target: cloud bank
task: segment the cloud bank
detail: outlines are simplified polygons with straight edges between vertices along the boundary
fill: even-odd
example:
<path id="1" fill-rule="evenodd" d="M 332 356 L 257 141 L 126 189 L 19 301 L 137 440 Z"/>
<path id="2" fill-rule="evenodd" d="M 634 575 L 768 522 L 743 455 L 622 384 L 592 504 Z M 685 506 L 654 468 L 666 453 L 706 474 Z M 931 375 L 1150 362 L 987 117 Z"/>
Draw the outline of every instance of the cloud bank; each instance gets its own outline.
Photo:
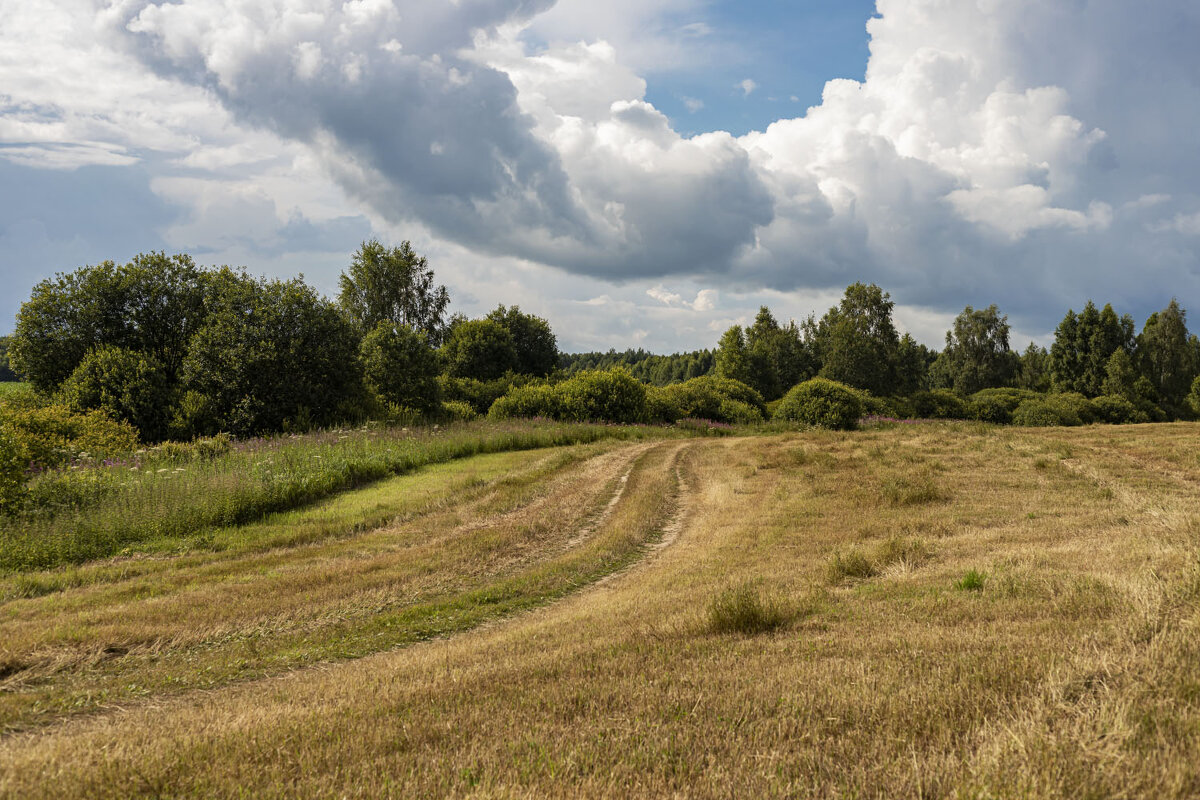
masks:
<path id="1" fill-rule="evenodd" d="M 1200 121 L 1200 9 L 1187 0 L 1141 5 L 1115 0 L 881 0 L 868 27 L 871 55 L 863 81 L 835 80 L 807 113 L 741 136 L 719 131 L 684 137 L 646 98 L 646 77 L 656 51 L 701 53 L 713 31 L 700 22 L 638 37 L 629 29 L 594 4 L 547 0 L 460 0 L 454 3 L 307 0 L 146 2 L 122 0 L 98 8 L 83 4 L 50 21 L 65 62 L 32 78 L 18 63 L 35 45 L 33 4 L 4 3 L 23 23 L 3 34 L 10 57 L 0 56 L 7 87 L 0 124 L 0 156 L 29 166 L 128 165 L 168 157 L 177 171 L 151 185 L 193 214 L 167 231 L 181 242 L 260 220 L 233 238 L 270 251 L 298 230 L 315 242 L 362 229 L 344 211 L 343 201 L 392 226 L 415 223 L 482 256 L 523 260 L 603 282 L 647 282 L 649 297 L 680 310 L 713 311 L 716 293 L 686 302 L 663 281 L 674 280 L 734 291 L 825 292 L 858 279 L 878 282 L 906 304 L 945 312 L 995 302 L 1029 329 L 1044 330 L 1066 309 L 1092 297 L 1141 311 L 1200 290 L 1200 152 L 1192 142 Z M 697 6 L 685 0 L 634 3 L 646 20 L 688 13 Z"/>

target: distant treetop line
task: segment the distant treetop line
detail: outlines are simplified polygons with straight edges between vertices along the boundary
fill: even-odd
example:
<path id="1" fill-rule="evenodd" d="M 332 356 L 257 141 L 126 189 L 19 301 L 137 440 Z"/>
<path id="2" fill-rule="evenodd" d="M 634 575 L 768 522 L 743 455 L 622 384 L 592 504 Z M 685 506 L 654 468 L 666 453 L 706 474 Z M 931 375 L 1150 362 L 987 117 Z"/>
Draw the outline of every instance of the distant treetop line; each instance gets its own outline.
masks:
<path id="1" fill-rule="evenodd" d="M 41 281 L 21 309 L 14 335 L 0 339 L 0 380 L 26 379 L 43 397 L 81 412 L 99 409 L 134 426 L 145 441 L 202 436 L 224 431 L 244 435 L 400 414 L 483 413 L 513 388 L 559 383 L 587 372 L 622 367 L 642 383 L 660 387 L 709 376 L 741 381 L 769 403 L 807 379 L 823 377 L 880 397 L 906 398 L 934 389 L 965 397 L 998 388 L 1116 398 L 1150 419 L 1193 418 L 1200 362 L 1200 341 L 1186 329 L 1186 313 L 1174 300 L 1137 330 L 1133 318 L 1089 301 L 1081 312 L 1067 311 L 1049 351 L 1031 343 L 1021 354 L 1010 348 L 1008 319 L 994 306 L 959 313 L 940 353 L 896 332 L 891 297 L 878 286 L 855 282 L 825 315 L 782 324 L 763 306 L 751 325 L 729 327 L 713 349 L 659 356 L 642 350 L 561 355 L 547 320 L 502 305 L 479 320 L 447 315 L 450 294 L 408 242 L 389 248 L 374 240 L 362 243 L 342 277 L 337 302 L 322 297 L 300 279 L 272 280 L 250 276 L 244 269 L 200 268 L 186 254 L 143 253 L 122 266 L 109 261 Z"/>

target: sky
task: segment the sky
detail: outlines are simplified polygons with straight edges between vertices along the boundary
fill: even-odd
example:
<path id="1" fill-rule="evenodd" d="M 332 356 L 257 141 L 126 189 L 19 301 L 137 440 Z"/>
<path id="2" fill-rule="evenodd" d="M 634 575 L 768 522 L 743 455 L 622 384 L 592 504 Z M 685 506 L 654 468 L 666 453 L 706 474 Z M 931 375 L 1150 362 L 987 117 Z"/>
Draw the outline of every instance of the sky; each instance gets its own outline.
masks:
<path id="1" fill-rule="evenodd" d="M 1012 345 L 1049 342 L 1063 313 L 1092 299 L 1142 320 L 1174 297 L 1190 309 L 1200 297 L 1200 6 L 1193 0 L 742 0 L 392 0 L 104 0 L 0 0 L 0 333 L 10 330 L 33 285 L 55 273 L 152 250 L 191 253 L 198 263 L 244 265 L 254 274 L 304 278 L 330 297 L 359 242 L 411 240 L 451 291 L 453 311 L 478 317 L 502 302 L 547 318 L 565 351 L 641 348 L 664 353 L 713 346 L 728 325 L 748 323 L 764 303 L 782 320 L 823 313 L 852 281 L 875 282 L 892 294 L 898 326 L 934 347 L 963 307 L 997 304 L 1013 326 Z"/>

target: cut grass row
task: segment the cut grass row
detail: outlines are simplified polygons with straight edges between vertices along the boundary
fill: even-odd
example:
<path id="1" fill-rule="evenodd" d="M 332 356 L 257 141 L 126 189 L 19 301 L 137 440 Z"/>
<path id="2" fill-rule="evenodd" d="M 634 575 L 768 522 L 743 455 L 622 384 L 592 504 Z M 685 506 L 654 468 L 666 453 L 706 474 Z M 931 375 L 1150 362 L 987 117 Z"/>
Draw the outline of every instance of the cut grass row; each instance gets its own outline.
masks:
<path id="1" fill-rule="evenodd" d="M 603 443 L 546 453 L 511 453 L 464 460 L 388 481 L 301 512 L 292 512 L 231 531 L 228 550 L 91 565 L 75 571 L 73 587 L 12 600 L 0 605 L 0 731 L 38 724 L 111 705 L 258 678 L 319 662 L 348 659 L 458 631 L 547 602 L 629 564 L 660 531 L 675 502 L 674 466 L 684 442 L 654 444 Z M 55 572 L 1 582 L 11 593 L 29 585 L 32 577 L 52 584 Z"/>
<path id="2" fill-rule="evenodd" d="M 82 469 L 64 479 L 63 493 L 94 483 L 94 491 L 81 492 L 88 500 L 63 508 L 0 520 L 0 573 L 49 568 L 150 549 L 208 547 L 215 530 L 260 519 L 266 514 L 297 508 L 321 499 L 425 466 L 482 454 L 574 445 L 608 439 L 630 439 L 670 435 L 664 429 L 528 422 L 474 423 L 442 429 L 348 431 L 272 439 L 241 444 L 218 458 L 144 468 L 137 463 Z"/>

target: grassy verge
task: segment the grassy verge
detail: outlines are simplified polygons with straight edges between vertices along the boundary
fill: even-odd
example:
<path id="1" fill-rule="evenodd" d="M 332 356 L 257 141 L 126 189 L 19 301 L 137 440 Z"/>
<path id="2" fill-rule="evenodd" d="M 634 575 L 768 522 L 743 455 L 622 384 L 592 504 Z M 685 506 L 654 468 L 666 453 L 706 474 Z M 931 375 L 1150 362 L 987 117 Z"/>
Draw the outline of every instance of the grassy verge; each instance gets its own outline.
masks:
<path id="1" fill-rule="evenodd" d="M 503 424 L 475 423 L 441 429 L 340 431 L 239 443 L 230 451 L 207 460 L 162 463 L 151 453 L 133 460 L 44 476 L 41 481 L 59 481 L 48 492 L 68 498 L 64 505 L 47 507 L 28 514 L 0 521 L 0 573 L 54 567 L 162 547 L 167 542 L 203 544 L 212 530 L 261 519 L 265 514 L 297 508 L 329 496 L 424 466 L 482 454 L 573 445 L 611 438 L 623 439 L 665 435 L 662 429 L 527 422 Z"/>
<path id="2" fill-rule="evenodd" d="M 72 571 L 16 576 L 0 583 L 12 599 L 0 605 L 0 730 L 32 725 L 114 704 L 253 679 L 322 661 L 348 659 L 462 630 L 546 602 L 628 564 L 661 528 L 672 505 L 676 443 L 623 445 L 603 443 L 546 453 L 516 452 L 455 461 L 336 498 L 302 512 L 289 512 L 230 532 L 226 550 L 89 565 Z"/>

